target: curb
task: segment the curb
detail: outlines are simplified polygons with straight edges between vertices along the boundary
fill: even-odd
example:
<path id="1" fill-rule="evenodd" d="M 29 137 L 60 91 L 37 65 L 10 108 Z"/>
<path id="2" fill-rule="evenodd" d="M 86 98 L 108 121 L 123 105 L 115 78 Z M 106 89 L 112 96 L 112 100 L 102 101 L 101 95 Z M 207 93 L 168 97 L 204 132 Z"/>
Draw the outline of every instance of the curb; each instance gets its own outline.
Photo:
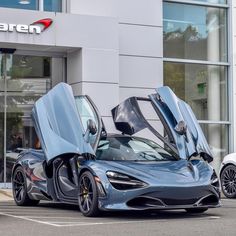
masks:
<path id="1" fill-rule="evenodd" d="M 7 190 L 0 189 L 0 194 L 2 194 L 8 197 L 12 198 L 13 196 L 12 197 L 12 193 L 11 189 L 7 189 Z"/>
<path id="2" fill-rule="evenodd" d="M 0 201 L 9 201 L 13 200 L 12 191 L 11 189 L 0 189 Z"/>

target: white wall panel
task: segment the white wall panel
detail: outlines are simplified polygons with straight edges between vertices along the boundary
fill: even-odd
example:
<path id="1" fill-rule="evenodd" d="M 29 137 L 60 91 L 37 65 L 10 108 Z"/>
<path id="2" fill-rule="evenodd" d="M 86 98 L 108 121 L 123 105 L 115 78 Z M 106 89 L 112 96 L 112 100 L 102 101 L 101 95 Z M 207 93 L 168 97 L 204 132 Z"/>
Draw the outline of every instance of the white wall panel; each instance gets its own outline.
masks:
<path id="1" fill-rule="evenodd" d="M 162 0 L 71 0 L 69 6 L 68 12 L 75 14 L 79 14 L 99 16 L 107 16 L 118 17 L 119 22 L 125 23 L 138 24 L 149 25 L 162 26 Z"/>
<path id="2" fill-rule="evenodd" d="M 133 25 L 119 24 L 119 42 L 120 54 L 131 55 L 145 56 L 158 57 L 162 57 L 163 55 L 163 47 L 162 36 L 163 32 L 162 31 L 162 27 L 157 27 L 139 26 Z"/>
<path id="3" fill-rule="evenodd" d="M 140 57 L 124 56 L 120 56 L 119 60 L 120 86 L 137 87 L 154 88 L 163 84 L 163 63 L 161 58 L 152 58 Z"/>
<path id="4" fill-rule="evenodd" d="M 89 95 L 93 101 L 96 105 L 102 116 L 111 116 L 111 109 L 117 105 L 119 100 L 118 99 L 119 93 L 118 84 L 98 83 L 93 83 L 83 82 L 81 83 L 73 84 L 72 86 L 74 94 L 77 95 L 81 95 L 81 94 L 85 95 Z"/>
<path id="5" fill-rule="evenodd" d="M 120 88 L 119 95 L 120 93 L 120 102 L 124 101 L 126 98 L 134 96 L 141 97 L 148 97 L 148 95 L 155 93 L 155 89 L 149 89 L 131 88 Z M 155 120 L 159 120 L 158 116 L 156 114 L 153 110 L 149 103 L 146 106 L 144 102 L 140 102 L 140 106 L 143 113 L 145 117 L 145 118 Z"/>
<path id="6" fill-rule="evenodd" d="M 59 13 L 61 14 L 56 14 L 57 18 L 56 31 L 56 45 L 60 45 L 74 47 L 84 47 L 110 49 L 118 49 L 118 24 L 117 19 L 109 17 L 103 17 L 80 15 L 69 14 L 65 14 Z"/>
<path id="7" fill-rule="evenodd" d="M 69 9 L 68 9 L 70 13 L 77 14 L 93 15 L 98 16 L 113 16 L 113 10 L 112 10 L 114 5 L 113 0 L 70 0 Z"/>
<path id="8" fill-rule="evenodd" d="M 82 51 L 82 72 L 83 76 L 82 77 L 83 81 L 103 82 L 114 83 L 118 83 L 119 81 L 119 62 L 118 50 L 99 50 L 95 49 L 83 48 Z"/>
<path id="9" fill-rule="evenodd" d="M 74 52 L 68 53 L 67 58 L 67 81 L 69 84 L 76 83 L 82 80 L 82 50 L 80 49 L 76 50 Z"/>
<path id="10" fill-rule="evenodd" d="M 162 0 L 113 0 L 114 2 L 114 15 L 118 16 L 119 20 L 119 22 L 135 24 L 153 25 L 158 26 L 162 26 Z"/>
<path id="11" fill-rule="evenodd" d="M 122 101 L 129 97 L 133 96 L 146 97 L 150 94 L 155 93 L 155 89 L 153 88 L 154 89 L 149 89 L 133 88 L 126 88 L 120 87 L 119 93 L 119 97 L 120 101 Z"/>
<path id="12" fill-rule="evenodd" d="M 121 133 L 120 131 L 116 130 L 112 117 L 102 117 L 103 123 L 104 121 L 105 128 L 108 134 L 109 133 Z"/>

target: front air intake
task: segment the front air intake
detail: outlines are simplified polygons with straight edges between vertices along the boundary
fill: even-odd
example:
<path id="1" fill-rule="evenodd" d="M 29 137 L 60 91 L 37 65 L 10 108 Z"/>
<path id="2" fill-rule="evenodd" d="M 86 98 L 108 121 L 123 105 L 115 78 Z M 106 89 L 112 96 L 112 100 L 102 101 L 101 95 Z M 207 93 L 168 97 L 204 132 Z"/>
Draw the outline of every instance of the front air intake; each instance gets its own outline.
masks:
<path id="1" fill-rule="evenodd" d="M 219 200 L 217 196 L 212 194 L 210 195 L 209 195 L 201 199 L 198 203 L 199 206 L 215 206 L 219 204 Z"/>
<path id="2" fill-rule="evenodd" d="M 138 209 L 148 208 L 152 209 L 151 208 L 159 207 L 157 208 L 162 207 L 164 207 L 165 206 L 161 200 L 159 199 L 147 197 L 138 197 L 128 201 L 127 204 L 130 207 Z"/>

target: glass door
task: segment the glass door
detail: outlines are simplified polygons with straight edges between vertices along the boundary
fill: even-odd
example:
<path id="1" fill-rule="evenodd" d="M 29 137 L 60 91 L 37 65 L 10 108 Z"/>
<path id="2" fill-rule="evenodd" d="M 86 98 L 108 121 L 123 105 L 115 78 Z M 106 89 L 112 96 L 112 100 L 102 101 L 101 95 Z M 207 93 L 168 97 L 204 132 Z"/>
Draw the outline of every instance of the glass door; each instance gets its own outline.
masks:
<path id="1" fill-rule="evenodd" d="M 31 110 L 34 102 L 51 88 L 51 62 L 52 58 L 48 57 L 31 56 L 7 54 L 0 54 L 0 183 L 11 183 L 11 171 L 19 153 L 26 148 L 34 148 L 36 141 L 36 136 L 31 119 Z"/>

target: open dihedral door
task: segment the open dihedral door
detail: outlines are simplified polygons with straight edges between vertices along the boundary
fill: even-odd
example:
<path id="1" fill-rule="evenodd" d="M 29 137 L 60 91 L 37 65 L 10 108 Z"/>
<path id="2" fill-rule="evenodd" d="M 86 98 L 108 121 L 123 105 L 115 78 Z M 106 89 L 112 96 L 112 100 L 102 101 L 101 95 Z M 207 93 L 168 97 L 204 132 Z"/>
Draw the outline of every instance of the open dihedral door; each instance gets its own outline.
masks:
<path id="1" fill-rule="evenodd" d="M 169 87 L 165 86 L 157 89 L 155 94 L 149 95 L 148 98 L 131 97 L 112 109 L 112 115 L 116 128 L 122 132 L 127 134 L 132 135 L 146 128 L 147 128 L 170 148 L 178 154 L 180 158 L 187 159 L 192 156 L 201 155 L 203 159 L 209 162 L 213 160 L 212 154 L 201 128 L 192 110 L 188 104 L 178 98 Z M 145 117 L 140 108 L 139 101 L 143 101 L 151 104 L 157 115 L 163 125 L 168 138 L 168 140 L 155 129 L 152 126 Z"/>
<path id="2" fill-rule="evenodd" d="M 68 84 L 61 83 L 57 85 L 45 95 L 36 102 L 33 108 L 32 113 L 35 129 L 46 157 L 47 162 L 49 162 L 56 157 L 66 154 L 76 154 L 81 155 L 86 153 L 95 156 L 94 149 L 100 136 L 102 130 L 101 119 L 96 109 L 87 96 L 82 96 L 74 97 L 72 89 Z M 85 139 L 84 135 L 87 127 L 87 119 L 93 119 L 97 126 L 97 133 L 91 138 L 91 142 Z"/>
<path id="3" fill-rule="evenodd" d="M 89 157 L 95 158 L 95 152 L 101 133 L 104 129 L 102 121 L 96 107 L 88 96 L 80 96 L 74 97 L 72 89 L 68 84 L 60 83 L 37 101 L 33 108 L 32 113 L 35 129 L 45 155 L 47 164 L 45 168 L 50 168 L 52 163 L 53 178 L 48 178 L 47 185 L 48 195 L 52 196 L 54 200 L 60 200 L 72 203 L 77 203 L 78 199 L 78 185 L 79 181 L 78 156 Z M 91 132 L 87 126 L 89 120 L 96 124 L 95 131 Z"/>

